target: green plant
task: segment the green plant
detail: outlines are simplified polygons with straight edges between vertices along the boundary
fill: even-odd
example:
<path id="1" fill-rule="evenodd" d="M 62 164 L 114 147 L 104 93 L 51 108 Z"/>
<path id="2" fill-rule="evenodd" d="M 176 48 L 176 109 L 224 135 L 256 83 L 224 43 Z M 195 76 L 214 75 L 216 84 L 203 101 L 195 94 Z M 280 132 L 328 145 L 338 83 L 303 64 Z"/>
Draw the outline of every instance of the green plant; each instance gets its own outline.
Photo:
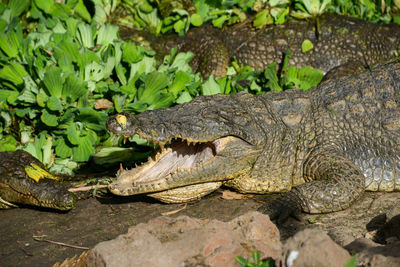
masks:
<path id="1" fill-rule="evenodd" d="M 271 259 L 266 259 L 268 260 L 262 261 L 260 258 L 260 253 L 258 252 L 253 252 L 252 254 L 252 258 L 254 262 L 251 262 L 247 260 L 240 256 L 235 258 L 236 262 L 238 262 L 240 266 L 245 267 L 275 267 L 275 261 Z"/>

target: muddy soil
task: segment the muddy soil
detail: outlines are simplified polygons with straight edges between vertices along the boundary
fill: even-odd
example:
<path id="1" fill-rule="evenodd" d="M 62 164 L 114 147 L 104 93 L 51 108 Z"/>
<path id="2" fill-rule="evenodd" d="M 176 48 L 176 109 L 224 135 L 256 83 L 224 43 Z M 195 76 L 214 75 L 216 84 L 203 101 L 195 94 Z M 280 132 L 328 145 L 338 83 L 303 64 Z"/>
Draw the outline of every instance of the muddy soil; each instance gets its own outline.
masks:
<path id="1" fill-rule="evenodd" d="M 166 212 L 175 211 L 185 206 L 181 204 L 166 205 L 145 197 L 118 197 L 107 195 L 100 198 L 92 197 L 78 201 L 75 209 L 65 213 L 27 208 L 20 208 L 0 211 L 0 266 L 51 266 L 57 262 L 62 262 L 65 258 L 82 253 L 83 249 L 68 247 L 64 245 L 35 240 L 34 237 L 39 237 L 46 240 L 91 248 L 99 242 L 112 239 L 123 233 L 127 232 L 128 227 L 140 223 L 145 222 Z M 290 219 L 280 227 L 282 239 L 286 239 L 298 231 L 307 227 L 315 227 L 326 230 L 333 239 L 343 246 L 358 237 L 365 236 L 375 229 L 367 229 L 371 222 L 375 222 L 373 228 L 385 223 L 379 217 L 390 209 L 396 200 L 400 199 L 400 193 L 366 193 L 359 201 L 348 210 L 326 215 L 303 215 L 303 221 Z M 222 199 L 222 192 L 224 188 L 195 202 L 190 203 L 182 210 L 169 216 L 189 215 L 198 218 L 228 221 L 251 210 L 257 209 L 265 199 L 270 199 L 275 197 L 257 195 L 247 199 L 233 200 Z"/>

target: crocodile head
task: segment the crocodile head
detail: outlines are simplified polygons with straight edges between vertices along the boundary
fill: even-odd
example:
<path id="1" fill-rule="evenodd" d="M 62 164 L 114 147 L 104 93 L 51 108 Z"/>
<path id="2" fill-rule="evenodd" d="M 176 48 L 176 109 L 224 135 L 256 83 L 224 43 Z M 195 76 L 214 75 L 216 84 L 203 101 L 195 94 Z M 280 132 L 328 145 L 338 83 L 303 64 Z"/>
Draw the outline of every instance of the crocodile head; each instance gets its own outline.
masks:
<path id="1" fill-rule="evenodd" d="M 121 195 L 147 194 L 155 192 L 159 193 L 149 195 L 166 202 L 176 202 L 171 199 L 163 199 L 164 195 L 173 196 L 180 195 L 178 202 L 195 199 L 219 187 L 222 181 L 233 179 L 247 174 L 261 151 L 260 146 L 252 142 L 257 138 L 247 133 L 252 131 L 243 131 L 243 126 L 234 121 L 240 118 L 233 114 L 229 114 L 229 110 L 225 110 L 223 102 L 224 95 L 213 99 L 221 99 L 221 105 L 206 102 L 212 98 L 200 97 L 191 102 L 177 107 L 144 112 L 138 116 L 127 113 L 123 113 L 109 118 L 107 125 L 108 130 L 119 136 L 130 137 L 136 134 L 154 143 L 159 144 L 160 150 L 145 163 L 140 166 L 130 170 L 121 170 L 116 180 L 108 187 L 114 194 Z M 225 113 L 227 120 L 220 119 Z M 246 121 L 246 116 L 244 116 L 242 122 Z"/>
<path id="2" fill-rule="evenodd" d="M 73 208 L 75 204 L 75 200 L 71 193 L 66 190 L 59 182 L 52 180 L 40 180 L 38 183 L 30 178 L 26 178 L 20 179 L 16 178 L 16 180 L 8 184 L 8 191 L 1 195 L 3 199 L 8 199 L 9 202 L 19 204 L 55 209 L 60 210 L 69 210 Z"/>
<path id="3" fill-rule="evenodd" d="M 45 171 L 41 162 L 26 152 L 21 150 L 13 152 L 0 152 L 0 207 L 14 206 L 12 204 L 20 204 L 62 210 L 69 210 L 73 208 L 75 204 L 75 199 L 71 193 L 67 191 L 63 185 L 54 179 L 55 177 Z M 39 172 L 45 175 L 38 178 L 33 177 L 32 173 L 38 175 Z M 33 173 L 28 170 L 33 168 Z M 52 179 L 45 177 L 49 175 Z"/>

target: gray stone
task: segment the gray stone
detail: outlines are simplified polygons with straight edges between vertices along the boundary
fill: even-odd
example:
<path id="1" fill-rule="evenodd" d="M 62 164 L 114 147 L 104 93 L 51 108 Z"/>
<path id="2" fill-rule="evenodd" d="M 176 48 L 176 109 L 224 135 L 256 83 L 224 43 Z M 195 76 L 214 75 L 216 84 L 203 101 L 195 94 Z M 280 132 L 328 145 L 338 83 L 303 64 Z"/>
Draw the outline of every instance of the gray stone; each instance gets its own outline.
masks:
<path id="1" fill-rule="evenodd" d="M 120 235 L 116 239 L 100 243 L 94 247 L 89 255 L 88 266 L 144 266 L 148 267 L 153 266 L 238 266 L 234 258 L 240 256 L 250 259 L 252 251 L 260 251 L 261 256 L 278 260 L 281 250 L 280 236 L 277 227 L 270 221 L 268 216 L 257 212 L 250 212 L 229 222 L 223 222 L 216 220 L 206 220 L 196 219 L 186 216 L 181 216 L 177 218 L 159 217 L 149 221 L 130 228 L 127 234 Z"/>

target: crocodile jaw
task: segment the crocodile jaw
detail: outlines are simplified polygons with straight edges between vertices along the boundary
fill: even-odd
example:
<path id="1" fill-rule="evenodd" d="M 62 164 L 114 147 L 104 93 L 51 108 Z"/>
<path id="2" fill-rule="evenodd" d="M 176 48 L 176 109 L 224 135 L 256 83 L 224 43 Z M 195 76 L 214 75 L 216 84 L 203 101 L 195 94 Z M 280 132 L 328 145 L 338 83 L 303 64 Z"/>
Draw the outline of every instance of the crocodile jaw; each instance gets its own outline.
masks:
<path id="1" fill-rule="evenodd" d="M 213 141 L 201 143 L 194 143 L 190 144 L 185 141 L 179 141 L 169 147 L 163 149 L 154 156 L 149 158 L 148 162 L 136 168 L 129 170 L 121 170 L 117 177 L 117 181 L 112 183 L 109 188 L 112 193 L 119 195 L 130 195 L 159 192 L 158 193 L 149 195 L 162 201 L 170 203 L 185 202 L 195 199 L 215 190 L 222 184 L 221 181 L 232 179 L 236 177 L 238 173 L 243 174 L 243 170 L 249 168 L 250 164 L 259 154 L 259 150 L 253 148 L 253 146 L 237 137 L 229 136 L 219 138 Z"/>

